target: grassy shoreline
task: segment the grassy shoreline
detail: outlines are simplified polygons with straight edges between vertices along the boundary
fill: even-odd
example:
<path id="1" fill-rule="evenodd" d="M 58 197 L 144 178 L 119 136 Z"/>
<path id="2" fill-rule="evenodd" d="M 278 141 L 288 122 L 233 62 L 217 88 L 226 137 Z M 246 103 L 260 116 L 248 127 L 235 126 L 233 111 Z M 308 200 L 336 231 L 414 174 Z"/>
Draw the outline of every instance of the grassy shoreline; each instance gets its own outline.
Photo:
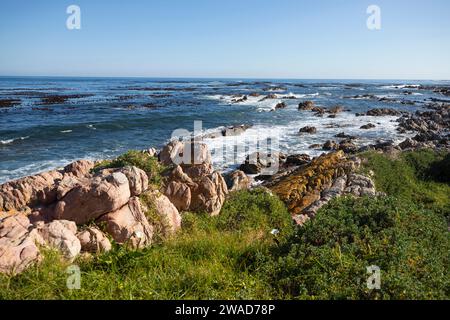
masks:
<path id="1" fill-rule="evenodd" d="M 318 212 L 316 218 L 300 229 L 294 227 L 285 206 L 277 197 L 260 190 L 237 192 L 230 196 L 218 217 L 189 213 L 183 213 L 183 229 L 174 238 L 140 251 L 132 251 L 116 245 L 111 252 L 87 259 L 81 256 L 74 263 L 81 268 L 81 290 L 69 290 L 66 286 L 68 263 L 62 261 L 56 252 L 47 251 L 43 262 L 14 277 L 0 275 L 0 299 L 450 299 L 450 281 L 448 271 L 450 263 L 450 239 L 448 228 L 450 206 L 449 155 L 428 150 L 401 153 L 395 160 L 383 154 L 367 153 L 360 155 L 364 160 L 362 170 L 373 175 L 378 191 L 386 192 L 386 197 L 353 199 L 345 197 L 333 200 Z M 366 266 L 378 265 L 382 272 L 381 290 L 368 290 L 365 283 L 367 278 Z M 280 230 L 280 235 L 275 238 L 270 232 L 275 228 Z M 159 182 L 157 175 L 153 181 Z"/>

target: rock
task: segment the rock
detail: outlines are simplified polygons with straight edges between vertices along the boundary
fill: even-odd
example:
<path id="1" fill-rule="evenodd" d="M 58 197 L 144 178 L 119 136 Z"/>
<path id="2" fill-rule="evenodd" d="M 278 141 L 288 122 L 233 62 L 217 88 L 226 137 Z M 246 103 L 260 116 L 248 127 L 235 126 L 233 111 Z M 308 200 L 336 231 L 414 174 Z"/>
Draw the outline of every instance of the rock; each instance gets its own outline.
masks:
<path id="1" fill-rule="evenodd" d="M 309 163 L 311 160 L 310 156 L 306 154 L 299 154 L 295 155 L 289 155 L 286 160 L 285 165 L 290 166 L 300 166 Z"/>
<path id="2" fill-rule="evenodd" d="M 287 104 L 284 102 L 283 102 L 276 104 L 276 105 L 274 109 L 276 110 L 281 109 L 283 109 L 287 107 Z"/>
<path id="3" fill-rule="evenodd" d="M 320 199 L 314 202 L 308 207 L 303 210 L 303 214 L 307 215 L 310 218 L 314 217 L 319 209 L 323 207 L 326 204 L 332 199 L 341 196 L 344 192 L 345 186 L 346 188 L 347 176 L 345 175 L 342 176 L 335 179 L 331 187 L 323 191 Z"/>
<path id="4" fill-rule="evenodd" d="M 211 174 L 214 171 L 212 165 L 208 163 L 203 163 L 205 164 L 197 165 L 187 165 L 189 166 L 182 165 L 183 171 L 185 174 L 191 178 L 195 178 Z"/>
<path id="5" fill-rule="evenodd" d="M 194 165 L 211 164 L 212 162 L 210 153 L 207 144 L 195 141 L 194 141 L 184 143 L 183 153 L 183 157 L 177 161 L 173 161 L 177 164 L 188 166 L 189 165 Z"/>
<path id="6" fill-rule="evenodd" d="M 0 273 L 2 273 L 14 275 L 22 272 L 34 263 L 39 262 L 42 258 L 39 251 L 38 244 L 44 244 L 43 240 L 35 229 L 31 229 L 29 220 L 24 214 L 16 214 L 11 216 L 5 217 L 0 219 Z"/>
<path id="7" fill-rule="evenodd" d="M 386 108 L 376 108 L 370 110 L 365 114 L 368 116 L 398 116 L 402 114 L 398 111 L 394 109 Z"/>
<path id="8" fill-rule="evenodd" d="M 139 195 L 148 189 L 148 177 L 146 173 L 142 170 L 134 166 L 127 166 L 118 170 L 122 173 L 127 177 L 129 183 L 131 196 L 135 196 Z"/>
<path id="9" fill-rule="evenodd" d="M 365 196 L 372 196 L 376 195 L 375 186 L 372 180 L 365 176 L 358 174 L 353 173 L 348 176 L 347 186 L 345 190 L 345 193 L 351 194 L 358 197 Z"/>
<path id="10" fill-rule="evenodd" d="M 25 177 L 17 180 L 5 183 L 0 186 L 0 204 L 3 204 L 0 208 L 6 211 L 12 210 L 21 211 L 27 211 L 31 207 L 42 202 L 49 203 L 54 201 L 55 194 L 53 188 L 56 182 L 57 181 L 63 179 L 63 174 L 56 170 L 51 171 L 32 176 Z"/>
<path id="11" fill-rule="evenodd" d="M 411 149 L 415 148 L 418 144 L 418 142 L 409 138 L 407 138 L 407 139 L 400 143 L 399 146 L 400 148 L 404 150 L 407 149 Z"/>
<path id="12" fill-rule="evenodd" d="M 247 174 L 256 174 L 260 173 L 267 174 L 273 174 L 277 172 L 279 168 L 281 163 L 285 162 L 285 156 L 281 153 L 276 152 L 270 153 L 266 153 L 254 152 L 246 157 L 245 162 L 240 166 L 240 170 Z"/>
<path id="13" fill-rule="evenodd" d="M 192 190 L 192 200 L 191 204 L 190 209 L 197 212 L 208 212 L 212 217 L 219 214 L 226 196 L 228 192 L 227 186 L 224 179 L 218 172 L 215 172 L 210 175 L 203 177 L 198 181 L 198 187 Z"/>
<path id="14" fill-rule="evenodd" d="M 75 177 L 79 177 L 79 178 L 87 176 L 94 167 L 95 163 L 93 161 L 85 160 L 79 160 L 68 165 L 64 168 L 64 172 L 70 174 L 74 175 Z"/>
<path id="15" fill-rule="evenodd" d="M 37 229 L 39 234 L 45 242 L 49 247 L 59 250 L 63 254 L 66 259 L 72 260 L 80 253 L 81 249 L 81 245 L 79 240 L 76 236 L 77 231 L 77 227 L 75 223 L 71 221 L 63 220 L 56 220 L 46 224 L 39 225 Z"/>
<path id="16" fill-rule="evenodd" d="M 0 108 L 8 108 L 16 106 L 21 104 L 21 100 L 19 99 L 0 99 Z"/>
<path id="17" fill-rule="evenodd" d="M 169 165 L 175 162 L 175 160 L 178 165 L 179 163 L 179 158 L 180 160 L 183 156 L 184 148 L 184 143 L 181 142 L 177 140 L 172 140 L 165 146 L 164 147 L 159 154 L 159 161 L 164 165 Z"/>
<path id="18" fill-rule="evenodd" d="M 147 206 L 151 206 L 151 208 L 144 208 L 148 210 L 153 210 L 157 217 L 159 230 L 155 230 L 156 227 L 154 223 L 153 225 L 154 232 L 158 232 L 164 237 L 168 237 L 176 233 L 181 227 L 182 218 L 178 210 L 168 198 L 164 195 L 158 191 L 150 191 L 144 194 L 146 201 Z"/>
<path id="19" fill-rule="evenodd" d="M 376 127 L 374 124 L 370 123 L 367 124 L 360 127 L 360 129 L 362 129 L 366 130 L 371 129 Z"/>
<path id="20" fill-rule="evenodd" d="M 308 126 L 304 127 L 299 130 L 299 133 L 302 133 L 315 134 L 317 131 L 316 127 Z"/>
<path id="21" fill-rule="evenodd" d="M 230 192 L 249 189 L 250 185 L 250 179 L 243 171 L 239 170 L 236 170 L 231 173 L 225 177 L 225 178 L 229 192 Z"/>
<path id="22" fill-rule="evenodd" d="M 336 138 L 341 138 L 350 140 L 354 140 L 358 138 L 356 136 L 352 136 L 344 133 L 345 132 L 341 132 L 341 133 L 335 135 Z"/>
<path id="23" fill-rule="evenodd" d="M 358 147 L 350 140 L 344 140 L 340 142 L 338 149 L 343 151 L 346 153 L 353 153 L 357 151 L 358 149 Z"/>
<path id="24" fill-rule="evenodd" d="M 336 114 L 344 111 L 344 108 L 341 106 L 335 106 L 331 108 L 328 111 L 329 113 Z"/>
<path id="25" fill-rule="evenodd" d="M 239 103 L 247 101 L 248 97 L 245 95 L 243 96 L 238 96 L 230 101 L 233 103 Z"/>
<path id="26" fill-rule="evenodd" d="M 80 241 L 81 247 L 82 252 L 87 252 L 96 254 L 104 252 L 110 251 L 112 247 L 110 242 L 106 235 L 97 228 L 95 227 L 89 227 L 77 233 L 77 237 Z"/>
<path id="27" fill-rule="evenodd" d="M 224 129 L 222 129 L 221 134 L 222 132 L 222 136 L 236 136 L 240 135 L 246 131 L 247 129 L 251 128 L 251 125 L 242 124 L 244 125 L 234 126 L 228 127 Z"/>
<path id="28" fill-rule="evenodd" d="M 96 221 L 103 225 L 104 223 L 106 232 L 112 236 L 112 237 L 117 243 L 126 245 L 134 249 L 147 247 L 152 244 L 153 228 L 149 223 L 142 209 L 140 201 L 137 197 L 132 197 L 126 205 L 115 211 L 102 216 Z"/>
<path id="29" fill-rule="evenodd" d="M 56 204 L 54 214 L 54 219 L 73 221 L 78 224 L 83 224 L 95 219 L 106 213 L 117 210 L 127 203 L 131 195 L 129 183 L 127 177 L 122 172 L 115 172 L 106 176 L 98 176 L 91 180 L 86 184 L 82 184 L 77 186 L 72 189 Z"/>
<path id="30" fill-rule="evenodd" d="M 189 208 L 192 200 L 191 191 L 190 187 L 186 184 L 181 182 L 175 181 L 171 181 L 164 189 L 164 193 L 168 198 L 175 206 L 179 211 L 187 211 Z"/>
<path id="31" fill-rule="evenodd" d="M 309 149 L 319 149 L 323 147 L 321 144 L 313 144 L 309 146 Z"/>
<path id="32" fill-rule="evenodd" d="M 335 141 L 327 140 L 322 147 L 323 149 L 328 151 L 329 150 L 336 150 L 338 147 L 337 143 Z"/>
<path id="33" fill-rule="evenodd" d="M 301 214 L 303 210 L 316 201 L 320 199 L 320 195 L 323 190 L 330 187 L 333 181 L 336 176 L 341 176 L 350 170 L 350 161 L 346 159 L 342 151 L 323 155 L 315 159 L 307 166 L 303 167 L 289 175 L 284 177 L 279 181 L 269 187 L 275 194 L 279 196 L 281 200 L 285 202 L 292 215 Z"/>
<path id="34" fill-rule="evenodd" d="M 305 102 L 301 102 L 298 107 L 298 110 L 307 111 L 309 111 L 313 109 L 315 105 L 313 101 L 303 101 Z"/>
<path id="35" fill-rule="evenodd" d="M 151 157 L 156 157 L 158 154 L 158 150 L 155 148 L 151 147 L 151 148 L 144 150 L 143 149 L 143 153 L 147 154 L 148 155 Z"/>

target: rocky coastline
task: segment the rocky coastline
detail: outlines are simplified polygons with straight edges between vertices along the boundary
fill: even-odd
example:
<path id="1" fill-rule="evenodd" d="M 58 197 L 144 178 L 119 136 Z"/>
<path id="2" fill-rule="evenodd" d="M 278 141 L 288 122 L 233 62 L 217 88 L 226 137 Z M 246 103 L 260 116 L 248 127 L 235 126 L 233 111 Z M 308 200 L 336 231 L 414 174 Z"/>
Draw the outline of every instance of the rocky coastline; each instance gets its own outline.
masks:
<path id="1" fill-rule="evenodd" d="M 213 167 L 210 153 L 206 144 L 196 140 L 184 142 L 173 140 L 158 151 L 153 148 L 132 154 L 132 158 L 153 166 L 149 169 L 134 162 L 94 161 L 80 160 L 58 169 L 8 182 L 0 186 L 0 273 L 15 274 L 22 272 L 42 259 L 41 248 L 52 248 L 61 252 L 62 256 L 70 261 L 81 255 L 96 254 L 110 250 L 113 242 L 131 249 L 140 249 L 153 245 L 155 241 L 172 237 L 182 226 L 183 212 L 207 213 L 211 216 L 219 215 L 222 207 L 230 193 L 251 188 L 263 188 L 268 193 L 276 195 L 286 204 L 294 223 L 301 226 L 316 215 L 317 211 L 332 199 L 343 195 L 376 197 L 380 195 L 370 174 L 364 175 L 359 170 L 362 160 L 359 154 L 370 150 L 394 157 L 401 151 L 427 149 L 450 151 L 450 104 L 434 101 L 427 105 L 428 110 L 412 113 L 401 113 L 392 109 L 375 109 L 368 111 L 366 115 L 377 117 L 388 115 L 398 116 L 398 131 L 413 133 L 413 137 L 396 144 L 392 141 L 380 141 L 359 148 L 353 143 L 356 138 L 345 132 L 336 135 L 337 141 L 325 141 L 323 145 L 314 147 L 324 150 L 322 155 L 312 159 L 306 154 L 277 155 L 261 154 L 248 155 L 247 160 L 236 170 L 224 176 Z M 299 110 L 309 110 L 318 116 L 335 115 L 344 109 L 338 106 L 328 110 L 316 106 L 310 100 L 299 104 Z M 245 125 L 226 128 L 204 136 L 211 139 L 220 136 L 239 135 L 251 126 Z M 274 175 L 266 176 L 263 169 L 271 167 L 274 157 L 278 162 L 279 171 Z M 299 134 L 316 134 L 316 127 L 299 128 Z M 162 181 L 153 181 L 153 170 L 161 171 Z M 282 109 L 284 105 L 276 105 L 275 110 Z"/>

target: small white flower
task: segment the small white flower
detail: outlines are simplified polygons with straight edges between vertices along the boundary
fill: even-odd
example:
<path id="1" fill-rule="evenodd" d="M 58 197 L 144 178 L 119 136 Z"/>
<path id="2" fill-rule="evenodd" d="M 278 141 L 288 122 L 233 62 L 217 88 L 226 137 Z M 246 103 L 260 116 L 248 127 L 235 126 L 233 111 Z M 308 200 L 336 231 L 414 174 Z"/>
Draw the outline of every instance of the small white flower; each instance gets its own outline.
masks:
<path id="1" fill-rule="evenodd" d="M 270 233 L 275 236 L 276 236 L 281 232 L 277 229 L 273 229 Z"/>
<path id="2" fill-rule="evenodd" d="M 142 239 L 144 238 L 144 234 L 140 231 L 135 231 L 134 234 L 137 238 Z"/>

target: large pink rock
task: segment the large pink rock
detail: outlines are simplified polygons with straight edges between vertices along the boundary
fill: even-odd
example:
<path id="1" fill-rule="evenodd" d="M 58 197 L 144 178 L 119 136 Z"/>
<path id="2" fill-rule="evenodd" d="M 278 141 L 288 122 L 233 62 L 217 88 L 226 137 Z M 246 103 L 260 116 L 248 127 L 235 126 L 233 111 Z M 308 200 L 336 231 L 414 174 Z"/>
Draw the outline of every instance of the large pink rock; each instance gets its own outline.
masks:
<path id="1" fill-rule="evenodd" d="M 49 203 L 53 201 L 55 196 L 54 192 L 52 188 L 58 180 L 62 179 L 63 175 L 60 171 L 55 170 L 35 175 L 22 178 L 14 181 L 8 182 L 0 186 L 0 210 L 2 209 L 7 211 L 12 210 L 21 211 L 28 210 L 30 206 L 44 202 L 45 203 Z"/>
<path id="2" fill-rule="evenodd" d="M 77 238 L 79 239 L 81 246 L 81 250 L 84 252 L 94 253 L 98 253 L 110 251 L 112 247 L 110 242 L 106 235 L 96 227 L 89 227 L 77 233 Z"/>
<path id="3" fill-rule="evenodd" d="M 189 209 L 191 202 L 191 190 L 188 184 L 176 181 L 171 181 L 164 189 L 164 193 L 168 198 L 175 206 L 178 210 L 182 211 L 186 211 Z"/>
<path id="4" fill-rule="evenodd" d="M 229 174 L 226 178 L 228 190 L 231 192 L 236 191 L 249 189 L 251 183 L 250 179 L 243 171 L 237 170 Z"/>
<path id="5" fill-rule="evenodd" d="M 144 210 L 154 210 L 154 212 L 158 217 L 159 231 L 163 237 L 166 237 L 172 235 L 181 228 L 181 224 L 182 218 L 177 209 L 171 201 L 164 195 L 158 191 L 149 191 L 144 194 L 148 206 L 151 206 L 151 208 L 144 208 Z"/>
<path id="6" fill-rule="evenodd" d="M 128 167 L 121 168 L 119 171 L 123 173 L 127 178 L 128 179 L 130 188 L 131 196 L 135 196 L 139 195 L 144 192 L 148 189 L 148 177 L 146 173 L 142 170 L 134 166 L 126 166 Z"/>
<path id="7" fill-rule="evenodd" d="M 180 165 L 192 165 L 211 164 L 211 155 L 206 144 L 198 141 L 181 142 L 177 140 L 172 140 L 162 149 L 159 155 L 159 161 L 165 165 L 175 164 Z"/>
<path id="8" fill-rule="evenodd" d="M 90 174 L 90 172 L 94 167 L 95 163 L 93 161 L 87 160 L 79 160 L 67 165 L 64 169 L 65 173 L 71 174 L 76 177 L 80 177 L 78 178 L 84 177 Z"/>
<path id="9" fill-rule="evenodd" d="M 115 211 L 104 215 L 98 219 L 99 223 L 105 226 L 106 232 L 112 236 L 112 237 L 117 243 L 126 245 L 132 248 L 142 248 L 151 245 L 153 234 L 153 228 L 149 223 L 143 211 L 138 197 L 132 197 L 126 205 Z"/>
<path id="10" fill-rule="evenodd" d="M 81 249 L 81 245 L 79 240 L 76 235 L 77 231 L 77 226 L 73 221 L 61 220 L 56 220 L 46 224 L 42 224 L 38 225 L 37 229 L 39 234 L 48 246 L 52 248 L 56 249 L 61 252 L 66 259 L 72 260 L 79 254 Z"/>
<path id="11" fill-rule="evenodd" d="M 177 163 L 179 162 L 178 158 L 179 159 L 183 157 L 184 145 L 184 143 L 177 140 L 172 140 L 165 146 L 164 147 L 159 154 L 159 160 L 162 164 L 167 165 L 169 165 L 173 163 Z"/>
<path id="12" fill-rule="evenodd" d="M 117 210 L 125 205 L 128 201 L 131 195 L 128 179 L 122 172 L 115 172 L 110 175 L 104 176 L 98 176 L 89 181 L 89 183 L 77 185 L 72 189 L 56 204 L 54 214 L 54 219 L 75 221 L 78 224 L 83 224 L 95 219 L 106 213 Z"/>
<path id="13" fill-rule="evenodd" d="M 44 244 L 43 240 L 34 228 L 33 230 L 27 217 L 21 214 L 17 214 L 0 219 L 0 273 L 15 274 L 23 272 L 29 266 L 41 260 L 41 256 L 37 244 Z"/>
<path id="14" fill-rule="evenodd" d="M 200 181 L 198 181 L 198 187 L 192 191 L 192 200 L 190 210 L 199 212 L 203 211 L 209 213 L 212 217 L 219 214 L 228 192 L 227 186 L 224 179 L 219 172 L 215 172 L 210 175 L 202 177 Z"/>

